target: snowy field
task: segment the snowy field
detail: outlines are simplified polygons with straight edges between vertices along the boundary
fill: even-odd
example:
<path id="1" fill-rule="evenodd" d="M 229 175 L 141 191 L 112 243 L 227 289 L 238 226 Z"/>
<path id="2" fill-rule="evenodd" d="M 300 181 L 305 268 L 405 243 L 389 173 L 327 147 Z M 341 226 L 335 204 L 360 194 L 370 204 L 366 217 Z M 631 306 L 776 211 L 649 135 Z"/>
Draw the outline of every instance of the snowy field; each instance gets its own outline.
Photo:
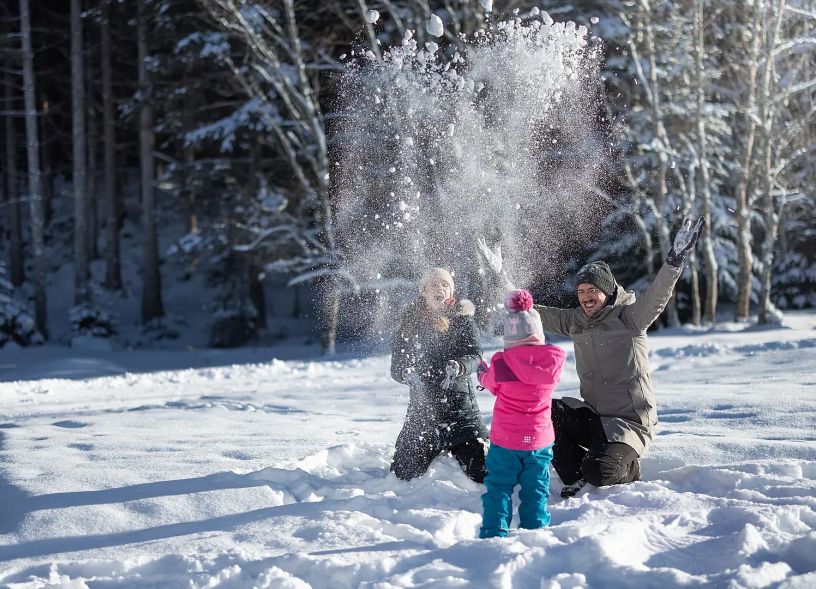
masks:
<path id="1" fill-rule="evenodd" d="M 481 486 L 468 481 L 450 458 L 437 460 L 426 477 L 401 483 L 387 469 L 406 405 L 405 391 L 387 377 L 388 357 L 341 357 L 334 361 L 274 358 L 282 355 L 275 349 L 232 352 L 121 352 L 95 355 L 55 348 L 0 351 L 0 493 L 0 585 L 13 588 L 214 587 L 322 588 L 467 587 L 535 588 L 578 587 L 816 587 L 816 313 L 788 314 L 785 328 L 760 330 L 725 324 L 710 332 L 676 331 L 650 336 L 661 426 L 643 466 L 643 480 L 627 486 L 588 490 L 569 500 L 557 499 L 561 483 L 554 477 L 551 528 L 478 541 Z M 577 395 L 577 379 L 571 352 L 558 395 Z M 490 421 L 492 397 L 482 392 L 479 399 L 485 420 Z"/>

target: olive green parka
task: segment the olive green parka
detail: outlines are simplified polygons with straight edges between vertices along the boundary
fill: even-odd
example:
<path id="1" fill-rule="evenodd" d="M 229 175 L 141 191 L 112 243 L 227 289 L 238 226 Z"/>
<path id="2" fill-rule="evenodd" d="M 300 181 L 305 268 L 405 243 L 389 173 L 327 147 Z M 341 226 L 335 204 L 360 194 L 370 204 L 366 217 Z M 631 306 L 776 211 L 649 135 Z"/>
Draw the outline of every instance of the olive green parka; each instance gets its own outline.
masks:
<path id="1" fill-rule="evenodd" d="M 647 329 L 662 312 L 669 300 L 682 269 L 665 263 L 651 284 L 640 297 L 618 285 L 611 303 L 589 318 L 581 308 L 563 309 L 545 306 L 535 306 L 541 317 L 544 330 L 571 337 L 574 342 L 574 352 L 582 399 L 565 397 L 561 400 L 573 408 L 587 407 L 600 416 L 607 439 L 612 442 L 622 442 L 632 447 L 642 456 L 651 444 L 657 420 L 655 397 L 648 359 Z"/>

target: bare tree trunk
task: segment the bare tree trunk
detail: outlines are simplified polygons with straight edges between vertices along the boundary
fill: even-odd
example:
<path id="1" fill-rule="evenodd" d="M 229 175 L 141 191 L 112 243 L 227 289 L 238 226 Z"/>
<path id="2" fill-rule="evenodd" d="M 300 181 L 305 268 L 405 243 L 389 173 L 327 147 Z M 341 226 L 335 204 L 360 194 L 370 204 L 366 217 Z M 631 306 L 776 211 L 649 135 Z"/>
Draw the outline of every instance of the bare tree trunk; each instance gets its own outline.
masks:
<path id="1" fill-rule="evenodd" d="M 773 127 L 775 120 L 775 108 L 772 102 L 771 89 L 774 73 L 774 59 L 766 59 L 764 65 L 760 106 L 764 148 L 762 174 L 763 197 L 762 202 L 762 215 L 765 226 L 765 233 L 761 247 L 762 255 L 762 274 L 758 322 L 763 325 L 772 321 L 775 308 L 771 300 L 771 286 L 775 247 L 778 235 L 779 223 L 779 214 L 773 194 L 774 185 L 773 178 Z M 783 0 L 774 0 L 773 25 L 768 40 L 766 55 L 771 55 L 777 45 L 781 28 Z"/>
<path id="2" fill-rule="evenodd" d="M 336 352 L 336 345 L 337 331 L 339 320 L 340 298 L 339 286 L 336 279 L 330 276 L 322 278 L 319 282 L 320 287 L 320 299 L 319 303 L 320 315 L 319 319 L 321 330 L 321 352 L 326 355 L 334 355 Z"/>
<path id="3" fill-rule="evenodd" d="M 655 220 L 661 259 L 665 260 L 670 248 L 670 233 L 665 213 L 666 199 L 668 191 L 667 180 L 669 139 L 664 125 L 657 72 L 656 55 L 653 32 L 650 23 L 652 16 L 650 0 L 643 0 L 643 5 L 645 9 L 644 20 L 644 28 L 649 66 L 649 81 L 651 89 L 651 102 L 652 120 L 659 145 L 657 179 L 657 192 L 655 196 L 656 211 Z M 669 326 L 676 326 L 680 324 L 676 301 L 676 297 L 673 294 L 666 307 L 667 322 Z"/>
<path id="4" fill-rule="evenodd" d="M 53 216 L 54 182 L 53 184 L 54 172 L 52 146 L 56 140 L 51 117 L 50 100 L 46 95 L 42 97 L 42 111 L 38 121 L 40 137 L 41 169 L 41 181 L 44 217 L 44 226 L 48 227 Z"/>
<path id="5" fill-rule="evenodd" d="M 158 243 L 155 208 L 155 194 L 154 131 L 153 127 L 154 121 L 152 88 L 145 62 L 148 56 L 146 0 L 138 0 L 138 78 L 141 102 L 139 121 L 139 135 L 143 231 L 144 235 L 143 286 L 141 305 L 142 322 L 146 323 L 153 319 L 164 315 L 161 293 L 161 278 L 159 268 Z"/>
<path id="6" fill-rule="evenodd" d="M 110 8 L 108 0 L 100 0 L 103 13 L 101 28 L 101 63 L 104 137 L 104 194 L 106 209 L 106 269 L 105 288 L 112 290 L 122 290 L 120 255 L 119 224 L 120 205 L 116 189 L 115 168 L 115 125 L 112 81 L 111 58 Z"/>
<path id="7" fill-rule="evenodd" d="M 307 104 L 308 124 L 316 144 L 316 156 L 312 165 L 317 184 L 315 192 L 316 202 L 316 218 L 321 230 L 320 240 L 334 257 L 336 250 L 333 223 L 333 214 L 329 189 L 330 170 L 327 143 L 318 98 L 308 77 L 297 24 L 293 0 L 284 0 L 288 35 L 293 48 L 293 54 L 300 90 Z M 340 298 L 337 281 L 330 277 L 328 290 L 324 292 L 323 306 L 324 326 L 322 353 L 331 355 L 335 353 L 336 332 L 339 320 Z"/>
<path id="8" fill-rule="evenodd" d="M 5 118 L 5 140 L 6 174 L 5 172 L 8 215 L 9 258 L 9 278 L 13 286 L 20 286 L 25 280 L 23 257 L 22 217 L 20 203 L 17 158 L 17 132 L 13 116 L 9 113 Z M 14 104 L 13 82 L 10 69 L 6 69 L 4 77 L 4 96 L 7 110 L 11 111 Z"/>
<path id="9" fill-rule="evenodd" d="M 702 322 L 702 309 L 700 289 L 699 268 L 696 253 L 692 250 L 689 260 L 689 268 L 691 275 L 691 295 L 692 317 L 692 323 L 699 326 Z"/>
<path id="10" fill-rule="evenodd" d="M 258 328 L 263 329 L 267 327 L 267 312 L 265 291 L 263 281 L 259 278 L 262 268 L 252 253 L 244 254 L 246 260 L 247 276 L 248 297 L 256 313 L 256 319 L 255 323 Z M 248 148 L 249 152 L 249 174 L 250 178 L 249 187 L 257 195 L 261 187 L 261 158 L 259 141 L 257 137 L 252 137 Z M 190 150 L 190 161 L 192 161 L 192 154 Z M 192 198 L 196 195 L 193 191 Z"/>
<path id="11" fill-rule="evenodd" d="M 710 325 L 716 322 L 717 316 L 718 286 L 718 266 L 713 247 L 710 182 L 706 131 L 705 126 L 705 100 L 704 67 L 703 58 L 705 49 L 703 24 L 704 12 L 704 0 L 696 0 L 694 18 L 695 40 L 694 44 L 695 50 L 696 89 L 697 110 L 696 114 L 697 124 L 698 154 L 700 170 L 702 205 L 702 213 L 705 220 L 702 243 L 702 256 L 705 268 L 706 288 L 703 322 Z"/>
<path id="12" fill-rule="evenodd" d="M 189 180 L 192 175 L 190 171 L 195 167 L 195 153 L 192 147 L 186 145 L 183 149 L 183 159 L 185 166 L 185 181 L 181 191 L 182 197 L 187 207 L 186 230 L 188 234 L 198 232 L 199 228 L 197 213 L 197 183 Z M 253 135 L 250 139 L 250 186 L 257 184 L 257 168 L 256 155 L 258 138 Z M 192 109 L 188 103 L 188 96 L 185 96 L 184 111 L 182 115 L 183 129 L 192 129 L 194 124 Z M 184 86 L 188 83 L 186 79 L 183 82 Z"/>
<path id="13" fill-rule="evenodd" d="M 765 0 L 758 0 L 754 3 L 752 25 L 752 38 L 748 61 L 747 84 L 748 97 L 743 117 L 746 125 L 744 145 L 736 192 L 736 202 L 738 269 L 737 288 L 734 320 L 745 321 L 749 319 L 752 288 L 752 274 L 753 260 L 751 226 L 751 207 L 748 195 L 748 189 L 751 172 L 756 133 L 756 81 L 759 62 L 760 32 L 763 27 L 766 4 Z"/>
<path id="14" fill-rule="evenodd" d="M 248 279 L 248 292 L 250 301 L 256 312 L 256 326 L 262 329 L 267 327 L 267 313 L 265 291 L 263 281 L 258 278 L 261 270 L 256 262 L 250 259 L 247 264 Z"/>
<path id="15" fill-rule="evenodd" d="M 652 236 L 645 222 L 639 214 L 635 213 L 630 216 L 634 219 L 643 243 L 644 253 L 643 263 L 644 269 L 650 281 L 655 276 L 654 265 L 654 256 Z"/>
<path id="16" fill-rule="evenodd" d="M 99 227 L 97 195 L 98 149 L 98 122 L 94 90 L 94 69 L 91 65 L 92 61 L 90 58 L 85 68 L 87 88 L 86 106 L 87 118 L 87 217 L 88 235 L 87 239 L 89 260 L 98 259 L 98 231 Z M 88 43 L 88 55 L 93 55 L 92 43 Z"/>
<path id="17" fill-rule="evenodd" d="M 34 259 L 34 273 L 33 277 L 36 327 L 44 338 L 48 338 L 47 321 L 47 308 L 45 272 L 46 266 L 44 247 L 44 225 L 40 171 L 39 148 L 35 94 L 35 80 L 33 70 L 33 58 L 29 4 L 28 0 L 19 0 L 24 89 L 24 102 L 26 126 L 28 173 L 29 181 L 29 200 L 30 204 L 32 247 Z"/>
<path id="18" fill-rule="evenodd" d="M 99 258 L 98 240 L 99 228 L 97 189 L 97 182 L 98 160 L 97 156 L 98 134 L 98 122 L 93 113 L 93 107 L 88 110 L 88 148 L 87 161 L 88 165 L 87 182 L 87 219 L 88 235 L 87 239 L 89 260 L 94 260 Z"/>
<path id="19" fill-rule="evenodd" d="M 88 248 L 86 159 L 87 153 L 85 114 L 86 105 L 84 88 L 85 84 L 80 0 L 71 0 L 70 10 L 72 114 L 72 143 L 73 171 L 72 178 L 74 198 L 74 300 L 75 304 L 90 302 Z"/>
<path id="20" fill-rule="evenodd" d="M 199 223 L 197 215 L 197 186 L 192 183 L 184 187 L 184 200 L 187 208 L 186 223 L 186 227 L 187 233 L 194 233 L 199 231 Z M 193 167 L 195 160 L 195 156 L 192 150 L 188 148 L 184 152 L 184 160 L 187 165 L 188 170 Z"/>

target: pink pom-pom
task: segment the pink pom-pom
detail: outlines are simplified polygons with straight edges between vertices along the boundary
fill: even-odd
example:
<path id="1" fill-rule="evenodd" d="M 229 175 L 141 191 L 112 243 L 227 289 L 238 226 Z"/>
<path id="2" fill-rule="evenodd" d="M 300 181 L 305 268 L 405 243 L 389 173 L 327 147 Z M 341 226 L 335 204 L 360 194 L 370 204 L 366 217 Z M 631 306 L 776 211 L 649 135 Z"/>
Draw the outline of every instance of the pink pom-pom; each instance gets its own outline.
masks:
<path id="1" fill-rule="evenodd" d="M 522 289 L 517 289 L 509 293 L 506 300 L 506 306 L 509 311 L 518 312 L 531 310 L 533 303 L 533 297 L 529 291 Z"/>

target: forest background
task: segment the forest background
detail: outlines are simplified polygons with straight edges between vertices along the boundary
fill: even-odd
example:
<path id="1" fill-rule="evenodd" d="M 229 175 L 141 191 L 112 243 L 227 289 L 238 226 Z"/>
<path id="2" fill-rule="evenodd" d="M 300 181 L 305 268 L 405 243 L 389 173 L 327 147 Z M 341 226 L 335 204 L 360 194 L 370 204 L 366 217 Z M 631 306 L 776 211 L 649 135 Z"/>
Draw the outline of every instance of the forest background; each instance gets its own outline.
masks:
<path id="1" fill-rule="evenodd" d="M 489 15 L 478 0 L 348 0 L 241 2 L 236 0 L 16 1 L 0 6 L 2 254 L 0 292 L 0 345 L 115 340 L 131 322 L 142 335 L 125 345 L 170 346 L 186 321 L 168 309 L 167 298 L 191 291 L 207 325 L 203 345 L 229 347 L 295 336 L 300 323 L 319 331 L 323 351 L 332 352 L 338 337 L 359 338 L 378 334 L 373 309 L 388 314 L 395 294 L 408 292 L 418 270 L 408 264 L 391 268 L 388 275 L 362 280 L 346 271 L 343 226 L 336 225 L 338 169 L 343 143 L 343 79 L 350 59 L 377 60 L 411 30 L 420 44 L 431 40 L 426 25 L 433 14 L 445 25 L 439 50 L 450 54 L 490 20 L 527 18 L 536 7 L 555 19 L 588 26 L 604 51 L 594 104 L 595 137 L 604 147 L 603 171 L 595 185 L 582 187 L 582 219 L 552 214 L 541 225 L 563 244 L 528 281 L 538 300 L 569 305 L 570 275 L 588 259 L 608 260 L 621 284 L 641 290 L 663 262 L 674 229 L 684 216 L 704 216 L 707 227 L 660 323 L 710 325 L 719 320 L 778 322 L 780 310 L 815 306 L 816 292 L 816 2 L 811 0 L 655 1 L 495 2 Z M 542 137 L 539 154 L 544 167 L 570 159 L 570 137 Z M 478 278 L 466 280 L 468 295 L 487 306 Z M 130 302 L 139 310 L 132 318 L 121 310 Z M 479 276 L 476 250 L 469 276 Z M 280 292 L 295 293 L 282 304 Z"/>

